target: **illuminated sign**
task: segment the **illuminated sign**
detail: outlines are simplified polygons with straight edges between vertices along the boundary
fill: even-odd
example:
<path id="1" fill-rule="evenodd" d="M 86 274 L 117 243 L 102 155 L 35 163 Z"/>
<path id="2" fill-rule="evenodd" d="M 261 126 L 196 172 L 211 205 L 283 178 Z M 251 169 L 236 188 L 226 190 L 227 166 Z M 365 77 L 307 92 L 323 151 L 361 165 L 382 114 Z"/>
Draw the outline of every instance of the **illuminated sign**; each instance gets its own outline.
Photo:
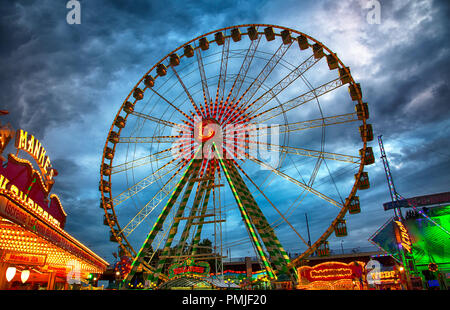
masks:
<path id="1" fill-rule="evenodd" d="M 203 276 L 207 276 L 209 275 L 210 267 L 208 263 L 206 262 L 195 262 L 189 259 L 185 261 L 186 262 L 172 264 L 169 268 L 169 277 L 172 278 L 178 276 L 186 275 Z"/>
<path id="2" fill-rule="evenodd" d="M 320 281 L 335 281 L 345 279 L 352 279 L 357 276 L 362 274 L 362 268 L 363 264 L 359 262 L 359 267 L 353 263 L 348 264 L 339 262 L 324 262 L 326 263 L 319 264 L 313 267 L 307 266 L 303 266 L 298 268 L 298 274 L 302 280 L 305 280 L 309 282 Z"/>
<path id="3" fill-rule="evenodd" d="M 53 194 L 48 198 L 48 193 L 38 172 L 33 169 L 30 162 L 19 158 L 9 153 L 6 167 L 0 165 L 0 192 L 25 209 L 44 221 L 56 227 L 64 228 L 66 216 L 58 197 Z"/>
<path id="4" fill-rule="evenodd" d="M 23 253 L 5 252 L 2 257 L 2 261 L 6 261 L 10 264 L 21 264 L 39 266 L 44 266 L 45 264 L 46 259 L 46 255 L 45 255 Z"/>
<path id="5" fill-rule="evenodd" d="M 384 210 L 389 210 L 397 207 L 398 208 L 402 207 L 405 208 L 409 207 L 412 205 L 416 207 L 423 206 L 433 205 L 446 203 L 450 202 L 450 192 L 445 192 L 443 193 L 433 194 L 431 195 L 419 196 L 392 202 L 388 202 L 383 204 Z"/>
<path id="6" fill-rule="evenodd" d="M 411 253 L 411 248 L 412 244 L 407 230 L 403 223 L 399 221 L 393 221 L 396 225 L 396 235 L 397 241 L 402 247 L 404 249 L 409 253 Z"/>
<path id="7" fill-rule="evenodd" d="M 9 196 L 13 196 L 20 201 L 22 205 L 38 216 L 42 218 L 46 221 L 53 225 L 60 227 L 61 223 L 45 210 L 40 206 L 32 199 L 26 196 L 26 194 L 20 190 L 14 184 L 10 184 L 10 182 L 7 178 L 0 174 L 0 190 L 5 193 Z"/>
<path id="8" fill-rule="evenodd" d="M 17 155 L 9 154 L 7 165 L 0 165 L 0 192 L 25 209 L 45 222 L 57 227 L 64 228 L 66 216 L 58 197 L 52 193 L 49 198 L 49 193 L 54 183 L 53 177 L 57 175 L 57 171 L 52 167 L 50 159 L 40 141 L 26 131 L 20 129 L 16 131 L 15 146 L 17 149 Z M 34 159 L 39 170 L 34 169 L 32 163 L 25 159 L 17 157 L 20 150 L 24 151 Z M 6 159 L 0 158 L 2 162 Z"/>
<path id="9" fill-rule="evenodd" d="M 389 279 L 393 279 L 397 278 L 397 274 L 396 271 L 383 271 L 381 272 L 375 272 L 371 273 L 371 275 L 372 279 L 377 280 L 375 279 L 385 280 Z"/>
<path id="10" fill-rule="evenodd" d="M 15 145 L 18 150 L 22 150 L 29 154 L 37 163 L 46 183 L 48 190 L 53 184 L 53 177 L 57 174 L 55 170 L 51 166 L 51 162 L 49 157 L 46 153 L 45 149 L 38 140 L 32 135 L 21 129 L 19 129 L 16 134 L 16 138 Z"/>
<path id="11" fill-rule="evenodd" d="M 186 273 L 203 274 L 205 271 L 205 267 L 201 266 L 183 266 L 175 268 L 173 270 L 174 275 L 178 275 Z"/>

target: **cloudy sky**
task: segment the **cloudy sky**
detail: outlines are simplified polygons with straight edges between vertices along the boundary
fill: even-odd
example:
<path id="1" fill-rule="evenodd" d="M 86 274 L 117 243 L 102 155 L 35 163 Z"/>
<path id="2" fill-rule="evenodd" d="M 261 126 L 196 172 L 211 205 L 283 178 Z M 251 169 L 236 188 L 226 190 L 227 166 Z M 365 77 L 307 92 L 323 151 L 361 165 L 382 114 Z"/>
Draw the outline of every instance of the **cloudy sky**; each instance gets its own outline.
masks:
<path id="1" fill-rule="evenodd" d="M 450 183 L 450 153 L 448 149 L 450 129 L 449 88 L 450 63 L 449 22 L 450 6 L 448 1 L 415 0 L 379 1 L 381 10 L 379 24 L 369 22 L 371 0 L 326 1 L 264 0 L 178 1 L 167 0 L 113 1 L 81 0 L 81 24 L 68 25 L 66 1 L 3 1 L 0 5 L 0 108 L 11 112 L 0 120 L 17 128 L 24 128 L 39 138 L 52 158 L 53 166 L 60 172 L 54 190 L 60 197 L 68 216 L 66 230 L 110 262 L 116 247 L 108 239 L 108 228 L 102 225 L 102 212 L 99 208 L 98 173 L 103 148 L 108 131 L 121 103 L 145 72 L 165 55 L 182 44 L 204 33 L 232 25 L 256 23 L 286 26 L 308 34 L 327 45 L 351 69 L 354 79 L 361 84 L 364 98 L 369 104 L 375 139 L 372 144 L 377 162 L 368 168 L 372 187 L 359 195 L 364 203 L 362 213 L 349 222 L 350 233 L 343 243 L 345 248 L 370 246 L 368 239 L 392 214 L 383 210 L 382 204 L 390 199 L 376 138 L 382 134 L 397 189 L 404 197 L 409 197 L 448 191 Z"/>

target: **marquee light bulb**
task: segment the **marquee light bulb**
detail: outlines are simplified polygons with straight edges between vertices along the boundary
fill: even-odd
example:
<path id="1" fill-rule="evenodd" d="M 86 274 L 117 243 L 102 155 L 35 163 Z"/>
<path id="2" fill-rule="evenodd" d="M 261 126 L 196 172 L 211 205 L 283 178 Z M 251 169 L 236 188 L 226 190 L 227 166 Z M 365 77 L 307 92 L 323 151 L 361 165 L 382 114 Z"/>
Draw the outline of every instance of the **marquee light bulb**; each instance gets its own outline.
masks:
<path id="1" fill-rule="evenodd" d="M 9 283 L 14 277 L 16 272 L 16 268 L 14 267 L 8 267 L 6 271 L 6 278 Z"/>
<path id="2" fill-rule="evenodd" d="M 30 275 L 30 270 L 26 269 L 22 271 L 21 274 L 21 279 L 22 283 L 25 283 L 28 279 Z"/>

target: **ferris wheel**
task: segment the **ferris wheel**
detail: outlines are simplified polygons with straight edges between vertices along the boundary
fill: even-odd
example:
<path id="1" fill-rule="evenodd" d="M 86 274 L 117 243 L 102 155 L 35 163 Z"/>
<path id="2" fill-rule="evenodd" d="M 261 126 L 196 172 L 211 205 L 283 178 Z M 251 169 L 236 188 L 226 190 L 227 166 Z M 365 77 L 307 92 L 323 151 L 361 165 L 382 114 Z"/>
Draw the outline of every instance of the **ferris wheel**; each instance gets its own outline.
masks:
<path id="1" fill-rule="evenodd" d="M 110 227 L 110 240 L 117 243 L 126 254 L 134 259 L 129 278 L 140 268 L 145 270 L 152 284 L 169 279 L 168 265 L 185 260 L 217 262 L 213 271 L 220 272 L 220 263 L 232 254 L 257 257 L 270 280 L 284 273 L 296 281 L 295 266 L 310 255 L 326 255 L 329 250 L 328 239 L 347 236 L 346 215 L 360 213 L 360 206 L 357 191 L 369 188 L 370 184 L 364 166 L 374 163 L 373 149 L 366 144 L 373 139 L 367 103 L 363 102 L 360 85 L 354 81 L 349 68 L 325 45 L 304 33 L 284 27 L 262 24 L 248 24 L 219 29 L 197 37 L 173 50 L 148 70 L 133 88 L 119 109 L 111 125 L 104 148 L 100 172 L 101 207 L 104 211 L 104 223 Z M 311 232 L 306 230 L 304 213 L 312 214 Z M 204 240 L 209 240 L 209 251 L 205 251 Z"/>

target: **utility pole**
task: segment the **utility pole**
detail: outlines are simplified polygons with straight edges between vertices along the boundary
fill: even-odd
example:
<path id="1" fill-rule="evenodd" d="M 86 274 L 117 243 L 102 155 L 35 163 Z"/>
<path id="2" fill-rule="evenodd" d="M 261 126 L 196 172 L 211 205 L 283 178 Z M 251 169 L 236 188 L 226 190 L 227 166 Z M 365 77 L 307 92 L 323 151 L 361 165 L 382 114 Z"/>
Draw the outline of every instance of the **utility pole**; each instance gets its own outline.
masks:
<path id="1" fill-rule="evenodd" d="M 310 233 L 308 220 L 307 213 L 305 213 L 306 223 L 307 227 L 308 239 L 308 246 L 311 247 L 311 242 Z"/>

